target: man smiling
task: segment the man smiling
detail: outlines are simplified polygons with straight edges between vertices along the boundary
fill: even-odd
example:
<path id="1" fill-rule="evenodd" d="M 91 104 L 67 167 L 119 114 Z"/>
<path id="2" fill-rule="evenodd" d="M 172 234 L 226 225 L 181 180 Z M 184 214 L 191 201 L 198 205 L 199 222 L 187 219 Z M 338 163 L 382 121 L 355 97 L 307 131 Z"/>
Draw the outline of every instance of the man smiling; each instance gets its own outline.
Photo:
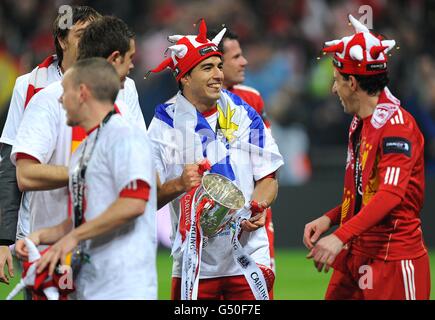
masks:
<path id="1" fill-rule="evenodd" d="M 235 95 L 223 89 L 222 54 L 217 48 L 225 29 L 211 40 L 207 39 L 205 23 L 203 19 L 199 26 L 200 33 L 196 36 L 172 36 L 168 39 L 175 44 L 170 47 L 171 56 L 162 62 L 153 72 L 159 72 L 167 68 L 172 70 L 178 82 L 180 90 L 174 99 L 156 107 L 155 115 L 149 127 L 149 136 L 153 142 L 153 152 L 159 176 L 163 184 L 159 192 L 159 198 L 173 190 L 167 198 L 171 201 L 170 205 L 173 230 L 173 251 L 174 255 L 172 295 L 172 299 L 242 299 L 267 298 L 266 285 L 269 292 L 273 283 L 273 273 L 270 267 L 270 260 L 268 240 L 265 228 L 265 209 L 269 207 L 276 197 L 278 188 L 275 173 L 283 163 L 282 158 L 274 141 L 257 112 Z M 192 179 L 192 183 L 185 189 L 175 187 L 186 165 L 198 167 L 197 163 L 206 157 L 211 163 L 211 173 L 218 173 L 233 181 L 256 210 L 246 212 L 246 218 L 241 224 L 240 242 L 246 253 L 253 261 L 251 267 L 258 268 L 251 274 L 246 274 L 237 259 L 231 242 L 234 234 L 240 235 L 228 226 L 215 236 L 209 237 L 202 247 L 200 262 L 199 285 L 190 287 L 183 265 L 186 260 L 181 253 L 179 239 L 186 222 L 181 218 L 184 208 L 180 203 L 186 203 L 189 189 L 200 184 L 200 177 L 198 173 Z M 262 278 L 262 282 L 251 279 L 254 272 Z M 264 288 L 255 292 L 254 286 Z M 187 290 L 181 290 L 187 284 Z"/>
<path id="2" fill-rule="evenodd" d="M 395 40 L 384 40 L 371 32 L 350 14 L 349 18 L 356 31 L 355 35 L 325 43 L 324 52 L 334 53 L 334 76 L 333 93 L 338 95 L 345 112 L 354 115 L 349 131 L 349 141 L 342 204 L 331 210 L 321 217 L 307 224 L 304 233 L 304 243 L 310 251 L 308 257 L 313 259 L 318 270 L 334 268 L 325 299 L 363 299 L 367 300 L 382 299 L 405 300 L 430 299 L 430 277 L 429 258 L 423 239 L 420 216 L 424 195 L 424 139 L 413 117 L 401 106 L 400 101 L 388 90 L 387 54 L 395 45 Z M 369 270 L 370 285 L 363 284 L 361 270 Z M 335 232 L 318 240 L 332 225 L 340 225 Z"/>

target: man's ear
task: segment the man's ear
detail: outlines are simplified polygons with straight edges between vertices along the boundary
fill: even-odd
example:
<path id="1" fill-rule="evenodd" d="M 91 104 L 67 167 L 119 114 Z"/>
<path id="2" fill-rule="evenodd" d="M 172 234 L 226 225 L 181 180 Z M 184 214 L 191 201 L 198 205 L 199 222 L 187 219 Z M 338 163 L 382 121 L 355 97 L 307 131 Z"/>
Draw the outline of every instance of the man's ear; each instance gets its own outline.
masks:
<path id="1" fill-rule="evenodd" d="M 353 75 L 350 75 L 349 77 L 349 81 L 350 83 L 349 84 L 352 91 L 356 91 L 358 87 L 358 83 L 356 79 Z"/>
<path id="2" fill-rule="evenodd" d="M 188 79 L 189 75 L 187 74 L 185 74 L 180 80 L 183 86 L 184 87 L 189 84 L 189 77 Z"/>
<path id="3" fill-rule="evenodd" d="M 111 53 L 111 54 L 107 59 L 107 61 L 115 65 L 121 63 L 122 56 L 119 51 L 115 51 Z"/>
<path id="4" fill-rule="evenodd" d="M 59 43 L 62 49 L 62 51 L 65 51 L 67 46 L 66 42 L 66 38 L 64 39 L 63 39 L 59 36 L 57 36 L 58 43 Z"/>
<path id="5" fill-rule="evenodd" d="M 79 85 L 79 94 L 80 92 L 79 99 L 80 103 L 82 103 L 88 100 L 90 96 L 90 92 L 88 87 L 83 83 Z"/>

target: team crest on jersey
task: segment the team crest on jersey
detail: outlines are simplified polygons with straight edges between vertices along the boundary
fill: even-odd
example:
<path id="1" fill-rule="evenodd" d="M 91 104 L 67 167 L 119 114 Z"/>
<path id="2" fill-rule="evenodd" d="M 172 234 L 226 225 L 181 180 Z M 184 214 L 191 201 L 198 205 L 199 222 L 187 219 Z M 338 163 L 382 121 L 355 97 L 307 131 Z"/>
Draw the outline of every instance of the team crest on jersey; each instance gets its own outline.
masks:
<path id="1" fill-rule="evenodd" d="M 371 124 L 372 124 L 374 128 L 378 129 L 384 126 L 385 124 L 397 110 L 399 108 L 398 105 L 397 105 L 386 103 L 382 104 L 379 104 L 376 108 L 371 119 Z"/>

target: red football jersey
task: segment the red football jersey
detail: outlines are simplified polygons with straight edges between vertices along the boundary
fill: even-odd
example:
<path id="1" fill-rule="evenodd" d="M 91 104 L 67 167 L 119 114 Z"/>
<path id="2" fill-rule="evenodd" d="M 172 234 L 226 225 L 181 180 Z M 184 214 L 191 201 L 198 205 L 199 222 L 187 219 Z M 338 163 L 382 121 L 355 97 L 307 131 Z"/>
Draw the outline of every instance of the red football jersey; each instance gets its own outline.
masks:
<path id="1" fill-rule="evenodd" d="M 262 118 L 267 128 L 270 128 L 270 124 L 266 116 L 264 108 L 264 102 L 259 92 L 253 88 L 248 86 L 242 85 L 236 85 L 231 88 L 227 89 L 231 92 L 239 96 L 252 107 L 253 107 Z"/>
<path id="2" fill-rule="evenodd" d="M 407 111 L 400 107 L 385 125 L 382 131 L 376 153 L 376 163 L 370 176 L 367 187 L 364 191 L 362 206 L 366 205 L 377 191 L 387 191 L 395 194 L 403 200 L 395 208 L 376 225 L 353 240 L 352 245 L 352 251 L 356 254 L 361 254 L 388 261 L 392 260 L 413 259 L 420 257 L 427 252 L 423 240 L 421 227 L 420 212 L 423 204 L 425 183 L 424 172 L 424 138 L 417 125 L 415 120 Z M 362 140 L 368 134 L 367 130 L 376 130 L 371 126 L 365 126 L 362 132 Z"/>

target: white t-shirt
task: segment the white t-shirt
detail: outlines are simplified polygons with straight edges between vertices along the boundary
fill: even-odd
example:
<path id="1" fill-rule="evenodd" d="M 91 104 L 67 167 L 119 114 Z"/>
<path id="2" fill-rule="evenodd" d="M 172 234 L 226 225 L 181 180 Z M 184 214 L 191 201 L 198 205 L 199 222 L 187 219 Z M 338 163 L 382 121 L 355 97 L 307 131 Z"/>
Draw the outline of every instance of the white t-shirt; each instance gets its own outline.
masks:
<path id="1" fill-rule="evenodd" d="M 156 251 L 157 247 L 156 222 L 156 192 L 155 171 L 151 155 L 151 145 L 143 130 L 130 126 L 121 115 L 113 115 L 107 123 L 100 130 L 96 129 L 89 135 L 86 150 L 85 143 L 81 144 L 71 158 L 70 175 L 70 187 L 71 191 L 71 174 L 77 169 L 81 157 L 85 149 L 85 160 L 93 147 L 98 132 L 98 137 L 87 167 L 85 182 L 85 188 L 86 210 L 83 217 L 89 221 L 99 216 L 118 198 L 121 191 L 131 182 L 138 180 L 143 180 L 151 186 L 149 199 L 147 203 L 145 213 L 114 231 L 84 242 L 85 251 L 90 257 L 90 262 L 84 264 L 75 280 L 77 299 L 157 299 Z"/>
<path id="2" fill-rule="evenodd" d="M 24 111 L 24 107 L 31 73 L 27 73 L 17 78 L 14 88 L 9 108 L 7 117 L 2 133 L 0 140 L 0 143 L 4 143 L 6 144 L 13 145 L 18 129 L 23 117 Z M 62 77 L 58 70 L 58 65 L 57 61 L 49 66 L 47 70 L 47 77 L 46 81 L 47 85 L 62 79 Z"/>
<path id="3" fill-rule="evenodd" d="M 282 165 L 283 161 L 276 144 L 257 112 L 238 97 L 226 91 L 221 93 L 221 99 L 217 102 L 222 106 L 231 105 L 231 122 L 237 125 L 236 136 L 240 133 L 240 137 L 236 137 L 229 149 L 231 166 L 234 173 L 234 182 L 243 193 L 246 201 L 250 202 L 256 181 L 279 169 Z M 179 93 L 176 98 L 156 108 L 156 113 L 148 129 L 148 136 L 151 140 L 153 145 L 153 156 L 162 183 L 181 176 L 185 164 L 173 159 L 180 158 L 180 144 L 176 137 L 175 123 L 183 113 L 177 113 L 177 109 L 182 104 L 193 111 L 194 117 L 196 112 L 193 106 Z M 216 236 L 209 238 L 202 251 L 202 257 L 200 271 L 200 279 L 239 275 L 243 274 L 234 260 L 231 245 L 231 232 L 227 227 Z M 253 232 L 243 232 L 240 241 L 245 250 L 257 263 L 270 266 L 269 243 L 265 228 L 261 228 Z M 264 155 L 246 152 L 246 146 L 255 144 L 254 140 L 248 140 L 249 136 L 240 132 L 247 132 L 251 128 L 260 132 L 261 149 L 265 151 Z M 172 240 L 174 240 L 178 225 L 179 215 L 179 203 L 181 196 L 169 204 L 171 212 L 172 230 Z M 182 254 L 178 255 L 174 254 L 172 275 L 181 278 Z M 214 135 L 219 114 L 215 113 L 205 119 L 210 127 Z M 200 127 L 200 120 L 186 120 L 193 128 Z M 243 145 L 245 149 L 236 146 Z"/>
<path id="4" fill-rule="evenodd" d="M 59 80 L 37 93 L 31 100 L 26 109 L 14 143 L 11 155 L 11 161 L 15 164 L 17 153 L 25 153 L 38 159 L 43 164 L 65 166 L 69 165 L 72 135 L 72 128 L 66 125 L 66 113 L 58 99 L 63 94 L 63 88 Z M 68 194 L 67 187 L 52 190 L 25 192 L 29 203 L 22 203 L 19 214 L 19 230 L 32 232 L 42 228 L 56 225 L 65 220 L 67 216 Z M 137 92 L 133 80 L 127 79 L 125 83 L 125 88 L 121 90 L 117 98 L 116 103 L 121 113 L 128 122 L 146 131 L 146 126 L 137 99 Z M 30 211 L 30 219 L 25 215 Z M 29 211 L 23 210 L 27 206 Z M 29 220 L 27 226 L 25 220 Z"/>
<path id="5" fill-rule="evenodd" d="M 6 144 L 13 145 L 24 114 L 25 101 L 26 99 L 31 73 L 27 73 L 17 78 L 13 91 L 6 121 L 1 135 L 0 142 Z M 32 193 L 23 192 L 19 213 L 19 220 L 17 224 L 17 238 L 20 239 L 29 233 L 30 217 L 29 211 L 29 199 Z M 45 80 L 48 85 L 54 82 L 63 79 L 59 71 L 57 59 L 56 61 L 50 65 L 47 70 L 47 77 Z"/>

